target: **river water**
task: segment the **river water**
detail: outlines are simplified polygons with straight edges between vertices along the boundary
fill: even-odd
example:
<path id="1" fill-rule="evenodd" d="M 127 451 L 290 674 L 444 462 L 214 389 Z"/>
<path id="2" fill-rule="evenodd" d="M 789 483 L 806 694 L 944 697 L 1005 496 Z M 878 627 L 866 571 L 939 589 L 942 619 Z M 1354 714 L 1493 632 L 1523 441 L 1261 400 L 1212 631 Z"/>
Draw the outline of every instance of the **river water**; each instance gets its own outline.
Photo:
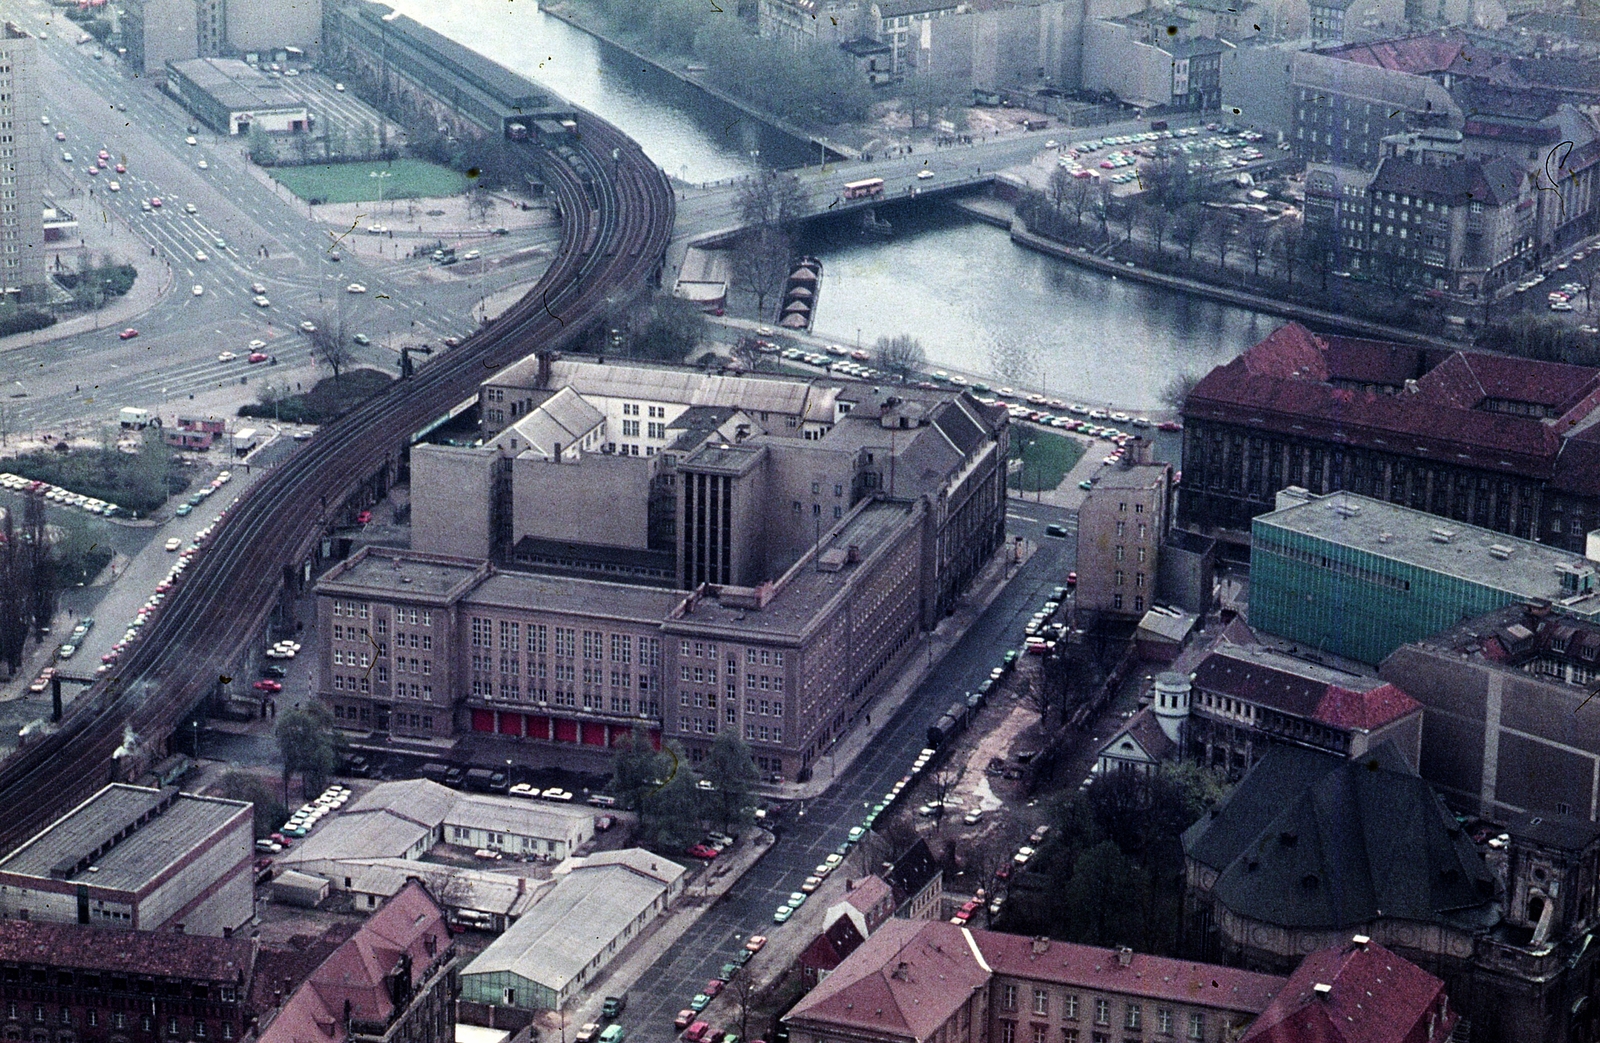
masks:
<path id="1" fill-rule="evenodd" d="M 884 207 L 897 232 L 892 240 L 864 239 L 852 222 L 817 222 L 799 245 L 825 262 L 815 332 L 851 346 L 906 332 L 920 339 L 933 366 L 977 374 L 992 383 L 1044 388 L 1050 396 L 1148 411 L 1159 406 L 1160 392 L 1176 371 L 1203 372 L 1248 348 L 1282 323 L 1282 319 L 1102 275 L 1013 245 L 1006 233 L 942 207 Z M 551 89 L 623 129 L 670 175 L 697 183 L 737 176 L 764 166 L 796 166 L 811 158 L 807 147 L 540 11 L 532 3 L 503 0 L 388 0 L 395 8 Z"/>

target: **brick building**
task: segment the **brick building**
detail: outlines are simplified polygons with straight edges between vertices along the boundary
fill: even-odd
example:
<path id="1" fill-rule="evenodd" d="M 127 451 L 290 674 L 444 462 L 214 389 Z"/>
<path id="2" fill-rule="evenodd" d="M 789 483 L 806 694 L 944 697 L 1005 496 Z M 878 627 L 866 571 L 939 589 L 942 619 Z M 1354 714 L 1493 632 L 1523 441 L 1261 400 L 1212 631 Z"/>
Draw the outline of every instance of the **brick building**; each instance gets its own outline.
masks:
<path id="1" fill-rule="evenodd" d="M 457 952 L 443 913 L 419 881 L 412 881 L 371 915 L 356 933 L 331 953 L 276 1011 L 263 1017 L 260 1043 L 303 1043 L 308 1040 L 347 1043 L 454 1043 L 455 1001 L 459 993 Z"/>
<path id="2" fill-rule="evenodd" d="M 1348 945 L 1307 954 L 1284 987 L 1240 1039 L 1240 1043 L 1430 1043 L 1449 1039 L 1461 1019 L 1451 1007 L 1442 981 L 1363 935 L 1355 935 Z"/>
<path id="3" fill-rule="evenodd" d="M 938 1040 L 948 1043 L 1088 1043 L 1113 1037 L 1188 1040 L 1197 1043 L 1228 1043 L 1266 1007 L 1286 981 L 1281 977 L 1217 966 L 972 929 L 940 921 L 895 920 L 886 923 L 784 1016 L 793 1043 L 845 1039 L 867 1043 Z"/>
<path id="4" fill-rule="evenodd" d="M 254 829 L 252 806 L 244 802 L 113 783 L 68 812 L 0 861 L 0 918 L 123 928 L 138 931 L 179 931 L 194 935 L 227 936 L 254 916 L 252 868 Z"/>
<path id="5" fill-rule="evenodd" d="M 1210 371 L 1184 402 L 1184 478 L 1178 504 L 1179 526 L 1241 540 L 1253 517 L 1272 509 L 1275 493 L 1293 484 L 1317 493 L 1346 490 L 1581 553 L 1585 532 L 1600 520 L 1600 425 L 1589 423 L 1600 410 L 1600 370 L 1548 362 L 1319 335 L 1291 322 L 1231 362 Z"/>
<path id="6" fill-rule="evenodd" d="M 244 1041 L 254 1029 L 248 1000 L 255 964 L 255 943 L 249 939 L 206 937 L 170 932 L 133 934 L 116 928 L 0 920 L 0 1039 L 33 1043 L 159 1043 L 164 1040 Z"/>
<path id="7" fill-rule="evenodd" d="M 1170 464 L 1141 463 L 1109 469 L 1100 476 L 1079 510 L 1076 605 L 1080 611 L 1138 618 L 1155 602 L 1161 550 L 1170 522 L 1172 471 Z"/>

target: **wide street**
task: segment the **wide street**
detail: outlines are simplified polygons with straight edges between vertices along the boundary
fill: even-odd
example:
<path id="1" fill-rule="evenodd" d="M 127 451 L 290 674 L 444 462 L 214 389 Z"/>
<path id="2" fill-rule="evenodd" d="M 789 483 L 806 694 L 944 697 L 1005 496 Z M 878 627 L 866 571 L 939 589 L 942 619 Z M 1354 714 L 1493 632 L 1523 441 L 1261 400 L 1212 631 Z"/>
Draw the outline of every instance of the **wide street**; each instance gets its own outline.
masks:
<path id="1" fill-rule="evenodd" d="M 336 313 L 373 343 L 356 351 L 356 361 L 395 372 L 398 345 L 428 343 L 472 330 L 472 307 L 481 299 L 538 277 L 543 263 L 496 264 L 508 254 L 554 245 L 555 231 L 549 224 L 476 240 L 484 260 L 449 270 L 420 259 L 389 262 L 367 242 L 348 243 L 367 234 L 362 224 L 406 222 L 406 203 L 372 204 L 370 218 L 340 231 L 308 218 L 308 209 L 250 167 L 243 140 L 218 137 L 110 54 L 97 60 L 98 43 L 75 44 L 76 26 L 55 18 L 43 0 L 28 0 L 24 26 L 49 33 L 40 43 L 46 126 L 37 126 L 49 191 L 85 226 L 99 224 L 94 240 L 140 267 L 139 279 L 171 284 L 157 305 L 126 325 L 139 330 L 137 339 L 118 340 L 121 325 L 0 351 L 0 379 L 6 387 L 9 431 L 22 433 L 105 422 L 123 405 L 173 408 L 195 394 L 247 383 L 253 389 L 230 396 L 248 402 L 261 381 L 283 384 L 314 381 L 309 342 L 297 326 L 310 317 Z M 316 117 L 354 126 L 377 115 L 321 77 L 310 73 L 280 82 L 306 98 Z M 277 363 L 253 366 L 245 361 L 250 342 L 260 340 Z M 423 242 L 415 235 L 383 240 L 390 258 Z M 79 233 L 69 231 L 60 253 L 78 252 Z M 265 286 L 269 307 L 252 304 L 256 283 Z M 101 149 L 109 154 L 109 167 L 89 174 Z M 350 282 L 368 287 L 364 295 L 345 292 Z M 239 357 L 218 362 L 222 350 Z M 196 145 L 185 145 L 194 124 Z"/>
<path id="2" fill-rule="evenodd" d="M 631 989 L 628 1009 L 620 1021 L 633 1039 L 667 1039 L 674 1015 L 755 933 L 770 937 L 772 946 L 797 954 L 798 946 L 784 943 L 783 933 L 807 930 L 800 922 L 780 926 L 773 921 L 773 911 L 835 847 L 905 772 L 925 743 L 927 727 L 949 703 L 975 688 L 998 662 L 1005 649 L 1021 646 L 1024 623 L 1074 565 L 1076 516 L 1042 505 L 1013 501 L 1008 511 L 1008 534 L 1037 542 L 1038 549 L 916 692 L 882 728 L 866 754 L 838 771 L 838 781 L 823 796 L 803 802 L 804 815 L 786 814 L 775 845 L 721 902 L 712 907 Z M 736 1019 L 736 1003 L 721 998 L 708 1011 L 705 1019 L 721 1030 Z M 1045 523 L 1065 524 L 1069 536 L 1064 539 L 1043 536 Z M 832 770 L 825 756 L 813 768 L 824 776 Z M 752 1035 L 766 1027 L 751 1025 Z"/>

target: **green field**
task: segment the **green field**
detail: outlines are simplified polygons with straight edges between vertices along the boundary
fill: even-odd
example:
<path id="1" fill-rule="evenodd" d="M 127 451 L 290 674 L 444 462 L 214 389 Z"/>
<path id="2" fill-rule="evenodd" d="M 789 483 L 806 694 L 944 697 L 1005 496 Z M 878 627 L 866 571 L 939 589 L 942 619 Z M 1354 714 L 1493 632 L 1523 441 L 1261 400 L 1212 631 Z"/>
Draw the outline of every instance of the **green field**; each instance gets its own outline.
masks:
<path id="1" fill-rule="evenodd" d="M 447 167 L 415 159 L 401 159 L 386 163 L 341 163 L 275 168 L 272 176 L 302 199 L 318 203 L 341 203 L 377 201 L 381 180 L 383 199 L 444 197 L 462 194 L 466 189 L 468 180 L 464 174 Z M 381 179 L 369 176 L 375 171 L 386 171 L 389 176 Z"/>
<path id="2" fill-rule="evenodd" d="M 1085 447 L 1076 440 L 1065 436 L 1040 430 L 1029 425 L 1014 425 L 1012 431 L 1012 458 L 1024 461 L 1022 468 L 1009 474 L 1008 488 L 1030 492 L 1043 489 L 1054 489 L 1084 454 Z"/>

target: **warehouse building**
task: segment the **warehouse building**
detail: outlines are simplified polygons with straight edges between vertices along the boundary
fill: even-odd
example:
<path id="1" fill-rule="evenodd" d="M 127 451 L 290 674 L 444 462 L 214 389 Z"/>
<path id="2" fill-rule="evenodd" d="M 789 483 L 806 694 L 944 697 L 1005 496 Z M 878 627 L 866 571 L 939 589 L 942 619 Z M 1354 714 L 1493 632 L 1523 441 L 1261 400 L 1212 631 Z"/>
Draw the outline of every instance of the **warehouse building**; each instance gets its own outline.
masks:
<path id="1" fill-rule="evenodd" d="M 252 805 L 243 802 L 115 783 L 103 789 L 40 832 L 0 862 L 0 918 L 227 936 L 255 915 L 251 865 L 254 823 Z"/>
<path id="2" fill-rule="evenodd" d="M 1253 519 L 1249 619 L 1254 628 L 1287 638 L 1310 651 L 1331 653 L 1374 666 L 1404 644 L 1420 640 L 1469 618 L 1521 601 L 1540 599 L 1557 603 L 1576 616 L 1591 617 L 1600 612 L 1600 597 L 1596 597 L 1596 562 L 1577 554 L 1345 491 L 1316 496 L 1291 488 L 1279 493 L 1279 509 Z"/>
<path id="3" fill-rule="evenodd" d="M 167 62 L 167 90 L 194 116 L 218 134 L 247 137 L 254 129 L 270 132 L 306 133 L 312 130 L 312 116 L 303 101 L 293 95 L 278 81 L 269 78 L 241 60 L 222 58 L 193 58 L 188 60 Z"/>
<path id="4" fill-rule="evenodd" d="M 344 875 L 341 889 L 350 892 L 356 910 L 373 910 L 403 889 L 410 880 L 421 879 L 454 926 L 501 932 L 533 906 L 550 883 L 519 875 L 397 859 L 345 860 L 341 865 Z"/>
<path id="5" fill-rule="evenodd" d="M 634 937 L 644 932 L 681 892 L 684 868 L 646 850 L 634 848 L 595 854 L 573 868 L 540 902 L 479 955 L 461 973 L 461 999 L 466 1002 L 531 1010 L 558 1010 L 595 978 Z"/>

